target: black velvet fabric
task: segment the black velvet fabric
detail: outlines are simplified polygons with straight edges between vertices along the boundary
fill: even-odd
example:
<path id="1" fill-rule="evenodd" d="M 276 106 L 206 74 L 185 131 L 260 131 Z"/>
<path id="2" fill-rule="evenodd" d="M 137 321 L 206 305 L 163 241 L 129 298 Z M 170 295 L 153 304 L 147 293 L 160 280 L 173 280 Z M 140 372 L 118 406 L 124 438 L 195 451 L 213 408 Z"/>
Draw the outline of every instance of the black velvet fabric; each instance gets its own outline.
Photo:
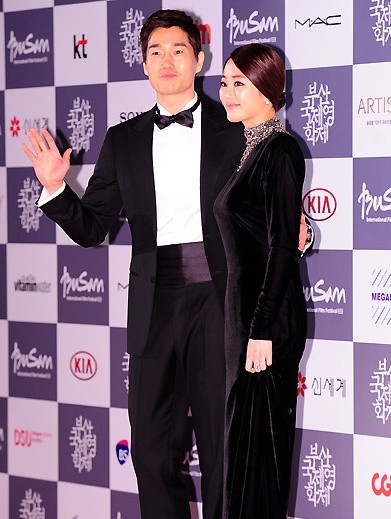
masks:
<path id="1" fill-rule="evenodd" d="M 240 171 L 233 175 L 216 200 L 214 208 L 224 244 L 228 266 L 228 277 L 225 308 L 225 335 L 227 374 L 227 389 L 225 482 L 224 519 L 277 519 L 286 518 L 295 425 L 297 376 L 298 366 L 304 349 L 306 336 L 306 308 L 299 271 L 297 250 L 301 210 L 302 187 L 305 173 L 305 165 L 302 153 L 295 139 L 287 133 L 274 133 L 258 145 L 251 153 Z M 248 338 L 273 340 L 273 364 L 260 374 L 248 374 L 244 368 Z"/>

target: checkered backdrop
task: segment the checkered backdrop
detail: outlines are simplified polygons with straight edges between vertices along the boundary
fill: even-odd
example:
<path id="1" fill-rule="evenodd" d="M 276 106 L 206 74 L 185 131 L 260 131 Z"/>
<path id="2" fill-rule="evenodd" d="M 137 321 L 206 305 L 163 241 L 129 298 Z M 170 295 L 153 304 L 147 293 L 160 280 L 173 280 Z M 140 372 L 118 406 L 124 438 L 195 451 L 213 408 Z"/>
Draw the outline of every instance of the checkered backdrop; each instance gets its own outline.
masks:
<path id="1" fill-rule="evenodd" d="M 199 27 L 207 58 L 204 73 L 197 86 L 216 100 L 223 60 L 234 46 L 253 41 L 269 42 L 285 52 L 287 72 L 286 128 L 299 139 L 308 165 L 302 206 L 316 229 L 315 251 L 301 262 L 304 291 L 308 306 L 309 328 L 307 346 L 299 374 L 297 436 L 289 516 L 304 519 L 347 519 L 390 518 L 391 505 L 391 157 L 391 5 L 389 0 L 215 0 L 97 0 L 0 0 L 0 38 L 4 43 L 0 58 L 0 411 L 0 517 L 5 518 L 87 518 L 138 519 L 137 482 L 129 455 L 131 450 L 127 410 L 126 300 L 131 239 L 123 218 L 100 248 L 85 250 L 76 246 L 33 205 L 41 189 L 20 147 L 30 127 L 48 127 L 63 148 L 70 144 L 74 151 L 68 182 L 81 194 L 94 166 L 107 127 L 130 118 L 155 104 L 154 94 L 142 71 L 138 32 L 145 17 L 158 8 L 182 8 L 191 13 Z M 194 517 L 200 517 L 198 456 L 190 425 L 183 466 L 192 494 Z"/>

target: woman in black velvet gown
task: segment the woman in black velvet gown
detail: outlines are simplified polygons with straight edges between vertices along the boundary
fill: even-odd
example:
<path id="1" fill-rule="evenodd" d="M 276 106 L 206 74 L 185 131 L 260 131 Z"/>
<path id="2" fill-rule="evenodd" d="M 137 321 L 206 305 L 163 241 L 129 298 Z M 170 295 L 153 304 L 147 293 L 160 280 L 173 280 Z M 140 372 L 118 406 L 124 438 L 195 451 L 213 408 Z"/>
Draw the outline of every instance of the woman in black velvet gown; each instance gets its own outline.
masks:
<path id="1" fill-rule="evenodd" d="M 306 307 L 299 273 L 297 243 L 300 223 L 302 188 L 305 172 L 304 158 L 296 140 L 284 130 L 275 113 L 285 104 L 284 88 L 285 76 L 284 65 L 275 50 L 263 44 L 251 44 L 235 49 L 226 62 L 221 82 L 220 96 L 229 120 L 244 123 L 247 146 L 236 173 L 223 189 L 215 203 L 215 211 L 224 243 L 228 265 L 228 279 L 226 297 L 226 345 L 227 379 L 226 452 L 224 519 L 286 519 L 295 426 L 298 365 L 303 353 L 306 337 Z"/>

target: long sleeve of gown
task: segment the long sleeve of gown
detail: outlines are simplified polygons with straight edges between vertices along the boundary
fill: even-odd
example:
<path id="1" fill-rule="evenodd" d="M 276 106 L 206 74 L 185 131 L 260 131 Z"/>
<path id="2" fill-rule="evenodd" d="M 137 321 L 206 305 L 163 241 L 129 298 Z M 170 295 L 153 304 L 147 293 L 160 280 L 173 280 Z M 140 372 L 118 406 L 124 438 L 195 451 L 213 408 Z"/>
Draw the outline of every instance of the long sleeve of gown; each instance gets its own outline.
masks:
<path id="1" fill-rule="evenodd" d="M 268 231 L 269 251 L 267 266 L 262 287 L 253 316 L 250 331 L 250 338 L 270 340 L 272 326 L 277 312 L 284 298 L 288 285 L 290 276 L 297 260 L 298 254 L 297 250 L 301 209 L 302 188 L 305 172 L 305 166 L 303 154 L 294 138 L 286 134 L 279 134 L 283 137 L 273 142 L 267 154 L 263 157 L 262 172 L 260 176 L 260 187 L 265 198 L 265 206 Z"/>

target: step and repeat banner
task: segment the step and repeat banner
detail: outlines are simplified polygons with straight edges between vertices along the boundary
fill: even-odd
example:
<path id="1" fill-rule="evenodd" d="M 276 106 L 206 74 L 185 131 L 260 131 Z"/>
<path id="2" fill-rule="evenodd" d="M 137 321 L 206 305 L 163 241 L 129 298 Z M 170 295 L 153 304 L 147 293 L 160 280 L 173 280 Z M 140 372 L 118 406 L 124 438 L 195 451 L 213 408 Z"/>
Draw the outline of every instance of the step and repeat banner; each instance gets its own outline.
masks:
<path id="1" fill-rule="evenodd" d="M 131 238 L 123 217 L 102 246 L 86 250 L 75 245 L 34 205 L 41 188 L 21 148 L 29 128 L 49 128 L 62 148 L 72 145 L 73 153 L 68 183 L 81 194 L 96 162 L 107 127 L 135 116 L 153 105 L 156 100 L 142 69 L 139 31 L 145 18 L 159 8 L 180 8 L 190 12 L 199 28 L 207 58 L 203 75 L 198 78 L 198 89 L 217 100 L 223 60 L 235 46 L 255 41 L 273 44 L 284 53 L 287 70 L 287 108 L 281 116 L 302 146 L 308 165 L 302 205 L 316 232 L 315 251 L 301 260 L 303 287 L 308 308 L 309 327 L 307 347 L 299 372 L 297 433 L 289 515 L 297 519 L 385 519 L 391 516 L 391 162 L 391 8 L 390 0 L 217 0 L 114 0 L 110 1 L 32 0 L 0 0 L 0 207 L 0 517 L 15 519 L 139 519 L 137 484 L 130 457 L 130 432 L 127 415 L 128 359 L 126 352 L 126 306 Z M 200 517 L 200 474 L 196 444 L 189 425 L 189 437 L 183 457 L 183 471 L 189 483 L 194 518 Z"/>

